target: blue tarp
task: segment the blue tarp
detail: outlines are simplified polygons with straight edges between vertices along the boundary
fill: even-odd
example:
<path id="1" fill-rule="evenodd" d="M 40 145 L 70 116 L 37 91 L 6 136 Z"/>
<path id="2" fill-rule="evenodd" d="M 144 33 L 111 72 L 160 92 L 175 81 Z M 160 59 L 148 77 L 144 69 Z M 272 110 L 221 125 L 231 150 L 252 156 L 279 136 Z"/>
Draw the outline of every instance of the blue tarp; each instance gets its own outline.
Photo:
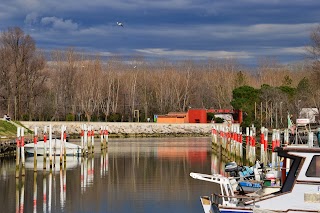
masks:
<path id="1" fill-rule="evenodd" d="M 261 188 L 262 187 L 261 184 L 257 183 L 245 182 L 239 182 L 239 185 L 242 187 L 246 187 Z"/>

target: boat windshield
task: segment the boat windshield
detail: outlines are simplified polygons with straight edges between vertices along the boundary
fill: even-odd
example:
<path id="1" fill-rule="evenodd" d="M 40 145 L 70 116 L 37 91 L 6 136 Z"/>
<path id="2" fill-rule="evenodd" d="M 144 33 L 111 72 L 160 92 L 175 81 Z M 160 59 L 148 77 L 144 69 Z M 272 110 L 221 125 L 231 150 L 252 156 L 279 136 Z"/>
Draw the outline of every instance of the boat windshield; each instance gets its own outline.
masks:
<path id="1" fill-rule="evenodd" d="M 275 192 L 278 193 L 282 193 L 287 192 L 292 190 L 293 186 L 298 175 L 300 166 L 302 159 L 303 158 L 295 155 L 291 155 L 286 152 L 281 152 L 281 151 L 277 154 L 281 157 L 283 157 L 291 159 L 292 163 L 291 163 L 289 171 L 285 180 L 279 192 Z"/>
<path id="2" fill-rule="evenodd" d="M 306 176 L 309 177 L 318 177 L 319 179 L 320 175 L 320 155 L 314 155 L 312 159 L 310 164 L 306 172 Z"/>

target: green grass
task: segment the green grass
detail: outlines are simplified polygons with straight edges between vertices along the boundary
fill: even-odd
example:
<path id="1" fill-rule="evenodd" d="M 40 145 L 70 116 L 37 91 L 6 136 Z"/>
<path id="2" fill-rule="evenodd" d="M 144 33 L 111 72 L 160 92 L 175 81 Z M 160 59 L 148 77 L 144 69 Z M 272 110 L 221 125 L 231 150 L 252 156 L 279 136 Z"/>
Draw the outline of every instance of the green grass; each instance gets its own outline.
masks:
<path id="1" fill-rule="evenodd" d="M 20 126 L 20 127 L 24 127 L 24 129 L 28 132 L 26 133 L 31 134 L 34 132 L 24 126 L 20 121 L 11 121 L 13 122 Z"/>
<path id="2" fill-rule="evenodd" d="M 9 122 L 1 120 L 0 121 L 0 136 L 13 137 L 17 136 L 16 135 L 17 127 Z"/>

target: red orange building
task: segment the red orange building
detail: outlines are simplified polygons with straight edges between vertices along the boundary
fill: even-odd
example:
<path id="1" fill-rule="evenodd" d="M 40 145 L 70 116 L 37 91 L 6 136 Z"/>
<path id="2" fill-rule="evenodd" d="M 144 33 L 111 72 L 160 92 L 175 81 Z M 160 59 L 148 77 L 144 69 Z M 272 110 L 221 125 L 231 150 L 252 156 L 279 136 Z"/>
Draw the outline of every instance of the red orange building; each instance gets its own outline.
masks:
<path id="1" fill-rule="evenodd" d="M 207 113 L 213 113 L 216 115 L 223 115 L 230 114 L 232 118 L 231 122 L 236 123 L 241 123 L 242 121 L 242 111 L 240 110 L 220 109 L 189 109 L 188 112 L 171 112 L 165 115 L 158 115 L 157 118 L 157 123 L 205 123 L 212 122 L 207 120 Z"/>

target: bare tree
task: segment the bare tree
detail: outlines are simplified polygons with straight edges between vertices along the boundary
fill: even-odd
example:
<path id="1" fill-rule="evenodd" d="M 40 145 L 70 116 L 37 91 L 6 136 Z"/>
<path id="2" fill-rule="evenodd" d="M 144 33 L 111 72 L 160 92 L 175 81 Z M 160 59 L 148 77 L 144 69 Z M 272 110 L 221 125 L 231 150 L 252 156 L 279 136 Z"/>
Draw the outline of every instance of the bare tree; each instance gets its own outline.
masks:
<path id="1" fill-rule="evenodd" d="M 76 94 L 77 100 L 80 106 L 80 109 L 84 112 L 86 117 L 88 121 L 91 121 L 92 116 L 98 109 L 100 105 L 101 98 L 102 78 L 101 80 L 102 74 L 102 69 L 99 57 L 95 57 L 97 58 L 93 61 L 85 61 L 83 62 L 77 78 L 77 84 L 82 86 L 77 87 Z"/>
<path id="2" fill-rule="evenodd" d="M 119 68 L 118 63 L 112 59 L 108 61 L 107 65 L 104 69 L 104 71 L 102 75 L 102 93 L 100 105 L 101 109 L 105 116 L 105 121 L 107 121 L 108 116 L 112 113 L 116 113 L 118 109 L 119 90 L 120 88 L 120 75 L 118 71 L 117 73 L 117 67 Z"/>
<path id="3" fill-rule="evenodd" d="M 319 85 L 320 79 L 320 24 L 315 28 L 314 28 L 310 35 L 311 44 L 307 48 L 308 56 L 311 61 L 312 78 L 311 79 L 311 93 L 314 106 L 320 109 L 320 89 L 318 85 Z"/>
<path id="4" fill-rule="evenodd" d="M 52 89 L 55 101 L 54 100 L 53 106 L 55 109 L 55 115 L 51 118 L 55 120 L 60 119 L 66 119 L 67 113 L 73 113 L 75 102 L 75 92 L 78 87 L 76 80 L 76 75 L 79 68 L 79 64 L 80 56 L 79 57 L 71 47 L 65 51 L 52 51 L 52 58 L 53 64 L 51 65 L 53 70 L 52 71 L 50 86 Z"/>
<path id="5" fill-rule="evenodd" d="M 37 82 L 38 76 L 41 76 L 41 71 L 44 67 L 44 58 L 37 54 L 35 42 L 30 35 L 26 35 L 19 27 L 12 27 L 2 33 L 0 37 L 1 49 L 1 57 L 5 60 L 2 64 L 2 75 L 7 81 L 4 85 L 6 91 L 7 107 L 10 108 L 11 103 L 13 103 L 15 111 L 14 115 L 15 119 L 17 118 L 21 119 L 23 115 L 29 116 L 30 104 L 30 98 L 33 99 L 35 85 Z"/>

